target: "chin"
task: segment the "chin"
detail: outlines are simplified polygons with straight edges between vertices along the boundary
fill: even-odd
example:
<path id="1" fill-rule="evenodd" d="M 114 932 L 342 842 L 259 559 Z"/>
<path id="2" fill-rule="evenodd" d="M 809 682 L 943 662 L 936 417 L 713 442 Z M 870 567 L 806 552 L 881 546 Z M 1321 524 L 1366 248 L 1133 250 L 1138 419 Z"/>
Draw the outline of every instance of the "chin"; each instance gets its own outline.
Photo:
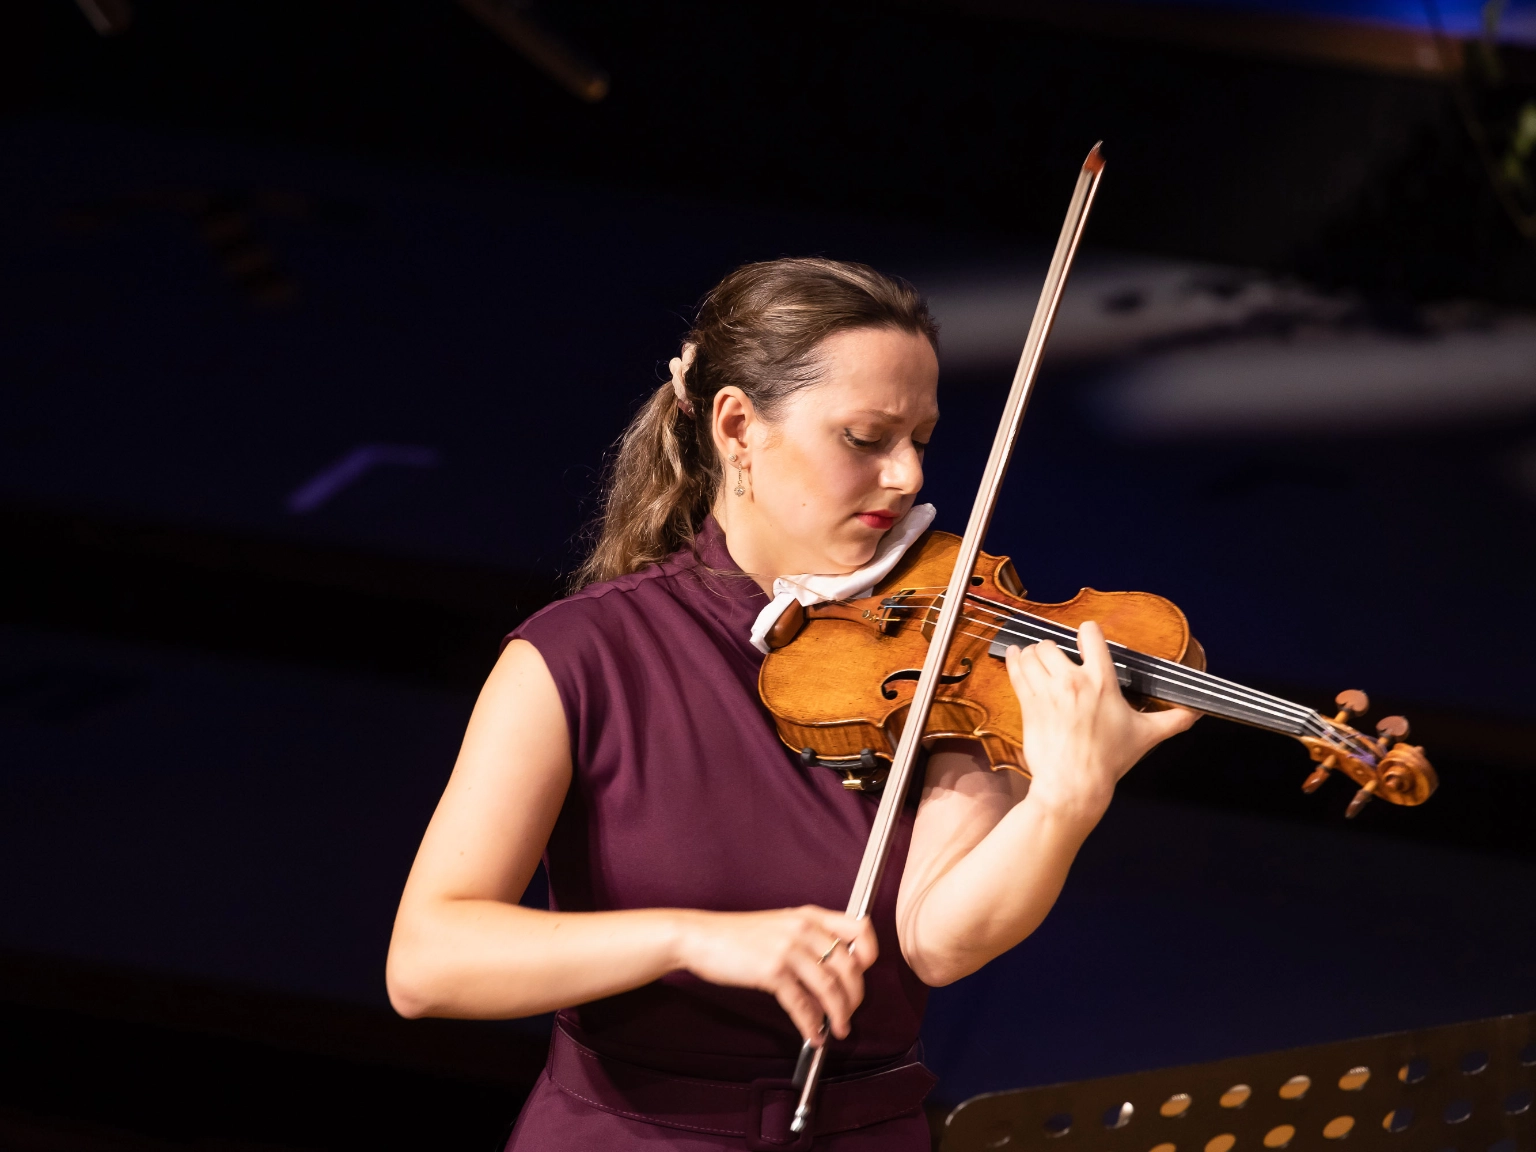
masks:
<path id="1" fill-rule="evenodd" d="M 852 572 L 870 563 L 885 532 L 870 529 L 855 521 L 858 537 L 837 541 L 826 551 L 828 562 L 833 565 L 832 571 Z"/>

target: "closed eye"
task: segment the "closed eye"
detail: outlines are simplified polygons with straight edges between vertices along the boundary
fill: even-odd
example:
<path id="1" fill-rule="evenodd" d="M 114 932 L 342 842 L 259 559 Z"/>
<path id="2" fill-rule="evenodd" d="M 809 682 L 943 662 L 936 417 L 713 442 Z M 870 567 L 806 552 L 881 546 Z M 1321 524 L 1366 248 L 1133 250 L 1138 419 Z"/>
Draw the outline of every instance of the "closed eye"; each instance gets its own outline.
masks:
<path id="1" fill-rule="evenodd" d="M 878 444 L 878 440 L 862 440 L 855 436 L 850 429 L 845 428 L 844 433 L 845 437 L 850 444 L 856 448 L 865 449 L 874 447 Z"/>

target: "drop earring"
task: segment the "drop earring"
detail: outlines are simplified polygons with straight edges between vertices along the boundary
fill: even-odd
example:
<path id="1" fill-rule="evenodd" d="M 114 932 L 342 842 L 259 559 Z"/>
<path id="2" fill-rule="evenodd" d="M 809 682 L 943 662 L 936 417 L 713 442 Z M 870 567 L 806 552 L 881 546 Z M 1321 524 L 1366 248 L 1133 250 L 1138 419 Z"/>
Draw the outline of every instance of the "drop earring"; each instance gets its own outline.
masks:
<path id="1" fill-rule="evenodd" d="M 737 467 L 738 476 L 736 485 L 733 491 L 735 495 L 739 497 L 745 495 L 745 490 L 742 481 L 742 469 Z M 737 463 L 738 457 L 735 453 L 728 456 L 729 461 L 733 466 Z"/>

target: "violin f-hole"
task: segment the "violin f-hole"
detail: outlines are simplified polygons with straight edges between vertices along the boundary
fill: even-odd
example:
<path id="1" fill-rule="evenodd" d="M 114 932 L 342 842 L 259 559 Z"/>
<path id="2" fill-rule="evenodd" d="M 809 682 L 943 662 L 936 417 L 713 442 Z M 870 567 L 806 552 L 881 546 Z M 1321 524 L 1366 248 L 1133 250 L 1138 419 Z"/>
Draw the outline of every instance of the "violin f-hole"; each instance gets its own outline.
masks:
<path id="1" fill-rule="evenodd" d="M 917 681 L 921 675 L 921 669 L 907 669 L 892 673 L 881 683 L 881 695 L 888 700 L 895 700 L 898 694 L 892 686 L 897 681 Z M 953 684 L 965 680 L 973 671 L 971 659 L 967 657 L 960 660 L 963 671 L 955 674 L 940 674 L 939 684 Z"/>

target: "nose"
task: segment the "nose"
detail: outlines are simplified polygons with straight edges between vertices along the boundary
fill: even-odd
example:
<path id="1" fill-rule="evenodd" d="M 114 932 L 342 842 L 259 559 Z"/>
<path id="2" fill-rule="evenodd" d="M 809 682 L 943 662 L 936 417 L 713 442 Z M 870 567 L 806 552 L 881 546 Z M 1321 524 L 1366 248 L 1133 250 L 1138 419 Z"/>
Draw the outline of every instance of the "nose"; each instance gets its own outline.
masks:
<path id="1" fill-rule="evenodd" d="M 921 489 L 924 477 L 921 457 L 911 442 L 907 441 L 888 457 L 885 474 L 882 478 L 885 487 L 896 490 L 904 496 L 914 495 Z"/>

